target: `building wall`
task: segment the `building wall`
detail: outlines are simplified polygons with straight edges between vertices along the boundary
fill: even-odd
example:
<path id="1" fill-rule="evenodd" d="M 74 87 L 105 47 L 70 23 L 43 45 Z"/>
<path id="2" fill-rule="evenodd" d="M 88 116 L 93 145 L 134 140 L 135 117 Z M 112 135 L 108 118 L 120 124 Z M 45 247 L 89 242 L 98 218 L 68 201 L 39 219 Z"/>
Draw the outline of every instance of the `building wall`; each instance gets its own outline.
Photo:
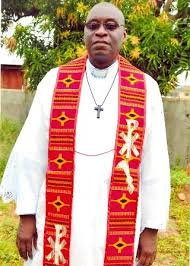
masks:
<path id="1" fill-rule="evenodd" d="M 23 86 L 23 72 L 20 66 L 2 65 L 1 70 L 1 87 L 7 89 L 12 89 L 21 90 Z"/>
<path id="2" fill-rule="evenodd" d="M 178 161 L 182 166 L 186 166 L 190 161 L 190 97 L 183 98 L 175 97 L 163 97 L 163 100 L 165 116 L 167 134 L 167 138 L 169 151 L 170 161 L 171 165 L 175 165 Z M 6 90 L 2 89 L 2 98 L 1 111 L 3 116 L 10 118 L 17 121 L 24 122 L 28 114 L 32 101 L 34 94 L 29 93 L 25 93 L 21 91 L 10 90 Z"/>
<path id="3" fill-rule="evenodd" d="M 2 116 L 9 118 L 16 121 L 23 122 L 24 122 L 28 114 L 34 95 L 34 93 L 26 93 L 20 90 L 6 89 L 1 89 L 1 112 Z"/>
<path id="4" fill-rule="evenodd" d="M 180 97 L 164 97 L 163 99 L 165 116 L 167 135 L 167 139 L 168 143 L 169 153 L 171 164 L 175 165 L 178 161 L 184 166 L 186 166 L 189 162 L 190 164 L 190 97 L 178 98 Z"/>

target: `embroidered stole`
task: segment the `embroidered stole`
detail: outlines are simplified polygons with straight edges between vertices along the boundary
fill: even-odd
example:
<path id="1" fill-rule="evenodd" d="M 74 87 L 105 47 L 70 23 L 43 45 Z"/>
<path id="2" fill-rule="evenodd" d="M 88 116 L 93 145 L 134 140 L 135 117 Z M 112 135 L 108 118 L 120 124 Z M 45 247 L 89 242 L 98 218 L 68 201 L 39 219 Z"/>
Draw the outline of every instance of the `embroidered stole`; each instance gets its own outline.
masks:
<path id="1" fill-rule="evenodd" d="M 104 266 L 132 266 L 134 259 L 134 244 L 138 197 L 139 193 L 139 185 L 141 156 L 143 144 L 145 124 L 145 98 L 146 92 L 145 85 L 144 74 L 126 61 L 123 57 L 119 56 L 119 107 L 118 122 L 113 165 L 109 196 L 108 209 L 107 234 L 105 253 Z M 53 99 L 50 122 L 48 160 L 48 166 L 46 176 L 46 214 L 44 234 L 44 250 L 43 265 L 64 265 L 69 266 L 69 257 L 71 230 L 72 203 L 75 165 L 74 158 L 75 138 L 77 118 L 82 82 L 86 64 L 86 56 L 73 61 L 59 68 Z"/>

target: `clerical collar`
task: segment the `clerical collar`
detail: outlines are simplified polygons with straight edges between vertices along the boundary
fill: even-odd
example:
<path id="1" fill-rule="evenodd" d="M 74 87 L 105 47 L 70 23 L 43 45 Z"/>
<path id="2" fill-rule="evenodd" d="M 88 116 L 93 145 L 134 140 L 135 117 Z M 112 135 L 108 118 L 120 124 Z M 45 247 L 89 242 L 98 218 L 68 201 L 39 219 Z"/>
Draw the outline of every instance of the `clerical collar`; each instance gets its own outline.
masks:
<path id="1" fill-rule="evenodd" d="M 92 65 L 89 59 L 87 59 L 87 70 L 88 68 L 90 72 L 93 77 L 102 79 L 106 78 L 109 71 L 110 70 L 114 67 L 117 62 L 116 60 L 112 65 L 111 65 L 108 67 L 103 69 L 99 69 Z"/>

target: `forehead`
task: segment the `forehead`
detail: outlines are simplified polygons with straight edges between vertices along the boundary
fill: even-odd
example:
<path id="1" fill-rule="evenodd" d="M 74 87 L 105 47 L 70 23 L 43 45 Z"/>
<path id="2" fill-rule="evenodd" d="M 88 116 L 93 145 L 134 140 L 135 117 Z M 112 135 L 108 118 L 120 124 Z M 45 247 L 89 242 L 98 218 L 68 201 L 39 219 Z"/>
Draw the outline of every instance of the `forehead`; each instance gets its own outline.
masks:
<path id="1" fill-rule="evenodd" d="M 111 7 L 97 7 L 93 9 L 92 9 L 89 14 L 87 18 L 87 22 L 93 20 L 102 21 L 113 20 L 119 23 L 123 23 L 122 19 L 122 15 L 121 15 L 120 11 L 115 8 Z"/>

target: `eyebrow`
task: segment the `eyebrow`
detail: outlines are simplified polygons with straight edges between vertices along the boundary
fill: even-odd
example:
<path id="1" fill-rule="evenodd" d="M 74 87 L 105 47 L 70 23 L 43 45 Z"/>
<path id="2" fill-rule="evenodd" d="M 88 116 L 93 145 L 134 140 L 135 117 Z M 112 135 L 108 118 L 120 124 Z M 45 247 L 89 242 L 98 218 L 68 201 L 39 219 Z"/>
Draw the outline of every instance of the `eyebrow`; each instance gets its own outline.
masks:
<path id="1" fill-rule="evenodd" d="M 118 23 L 118 21 L 116 19 L 112 18 L 107 18 L 106 20 L 105 18 L 105 22 L 109 22 L 109 21 Z M 85 23 L 94 22 L 98 22 L 101 20 L 97 18 L 94 18 L 89 20 Z"/>

